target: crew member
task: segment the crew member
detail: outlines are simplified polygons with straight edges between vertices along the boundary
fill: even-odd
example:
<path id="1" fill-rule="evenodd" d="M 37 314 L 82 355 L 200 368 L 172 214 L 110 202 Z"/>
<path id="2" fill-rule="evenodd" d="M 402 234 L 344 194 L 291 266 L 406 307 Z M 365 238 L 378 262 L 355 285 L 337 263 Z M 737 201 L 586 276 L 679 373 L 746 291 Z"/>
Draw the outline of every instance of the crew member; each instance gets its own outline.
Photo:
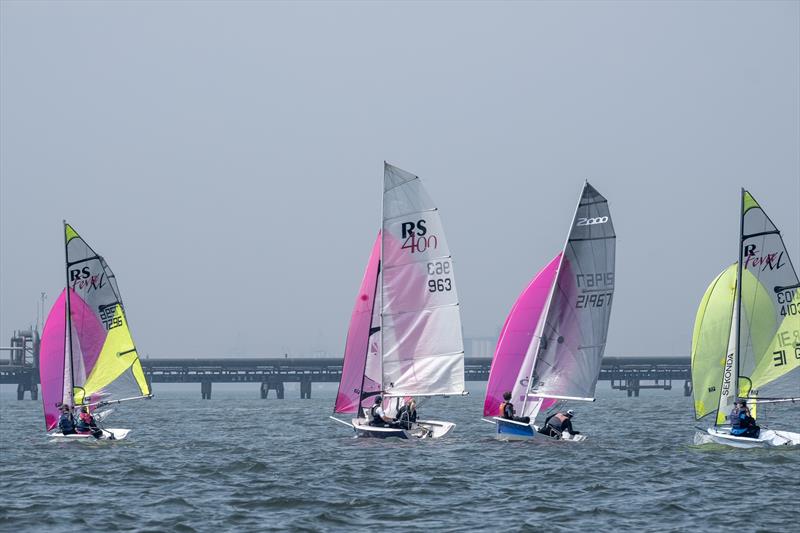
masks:
<path id="1" fill-rule="evenodd" d="M 552 415 L 548 416 L 545 420 L 544 426 L 540 429 L 540 433 L 547 435 L 551 437 L 560 438 L 564 432 L 574 435 L 581 433 L 575 430 L 574 430 L 571 421 L 575 414 L 573 410 L 570 409 L 565 413 L 558 412 Z"/>
<path id="2" fill-rule="evenodd" d="M 66 404 L 61 403 L 59 406 L 60 416 L 58 422 L 58 427 L 64 435 L 76 434 L 75 423 L 70 407 Z"/>
<path id="3" fill-rule="evenodd" d="M 406 397 L 404 404 L 398 411 L 397 415 L 395 418 L 400 428 L 410 430 L 412 426 L 417 420 L 417 416 L 416 403 L 413 397 Z"/>
<path id="4" fill-rule="evenodd" d="M 524 423 L 529 425 L 530 421 L 530 417 L 519 417 L 515 416 L 515 409 L 511 400 L 512 394 L 509 390 L 503 394 L 504 401 L 500 405 L 500 417 L 506 419 Z"/>
<path id="5" fill-rule="evenodd" d="M 390 427 L 396 427 L 392 418 L 386 416 L 382 404 L 382 396 L 375 396 L 374 404 L 370 409 L 370 420 L 369 425 L 383 427 L 389 426 Z"/>
<path id="6" fill-rule="evenodd" d="M 736 403 L 730 415 L 730 421 L 732 426 L 730 431 L 731 435 L 750 438 L 758 438 L 760 434 L 760 428 L 756 423 L 749 410 L 744 399 L 739 399 Z"/>
<path id="7" fill-rule="evenodd" d="M 98 427 L 96 422 L 90 411 L 88 406 L 84 406 L 82 409 L 77 422 L 76 429 L 78 433 L 87 433 L 91 432 L 92 436 L 97 439 L 101 438 L 104 432 Z"/>

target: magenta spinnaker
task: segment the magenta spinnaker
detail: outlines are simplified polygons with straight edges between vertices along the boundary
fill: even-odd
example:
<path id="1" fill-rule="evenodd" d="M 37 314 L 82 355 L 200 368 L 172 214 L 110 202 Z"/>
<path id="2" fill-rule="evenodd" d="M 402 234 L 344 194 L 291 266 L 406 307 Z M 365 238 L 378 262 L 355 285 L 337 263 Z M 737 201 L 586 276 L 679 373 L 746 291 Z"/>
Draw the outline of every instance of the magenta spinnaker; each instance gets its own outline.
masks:
<path id="1" fill-rule="evenodd" d="M 503 400 L 503 392 L 512 391 L 517 380 L 538 323 L 547 301 L 562 254 L 560 253 L 538 273 L 520 295 L 509 314 L 501 332 L 491 367 L 484 407 L 484 416 L 499 416 L 499 407 Z"/>
<path id="2" fill-rule="evenodd" d="M 363 385 L 366 378 L 364 374 L 368 351 L 378 277 L 381 251 L 381 236 L 379 232 L 369 258 L 364 276 L 353 310 L 347 336 L 342 373 L 334 409 L 335 413 L 357 413 Z"/>
<path id="3" fill-rule="evenodd" d="M 39 365 L 41 391 L 47 431 L 52 430 L 57 424 L 59 415 L 57 404 L 63 401 L 64 395 L 64 378 L 66 319 L 65 289 L 56 300 L 45 323 L 40 344 Z"/>

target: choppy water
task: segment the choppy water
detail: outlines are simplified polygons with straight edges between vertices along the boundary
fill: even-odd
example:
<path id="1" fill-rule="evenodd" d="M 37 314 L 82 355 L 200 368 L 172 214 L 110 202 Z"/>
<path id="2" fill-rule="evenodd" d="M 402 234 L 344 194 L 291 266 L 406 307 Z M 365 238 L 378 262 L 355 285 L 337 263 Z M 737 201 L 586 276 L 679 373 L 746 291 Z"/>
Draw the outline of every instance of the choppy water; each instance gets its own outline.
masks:
<path id="1" fill-rule="evenodd" d="M 694 431 L 690 400 L 676 392 L 644 391 L 638 400 L 600 386 L 598 403 L 579 406 L 574 426 L 591 437 L 584 443 L 537 442 L 503 443 L 493 440 L 493 426 L 480 421 L 483 385 L 472 383 L 469 397 L 432 400 L 422 406 L 424 415 L 457 421 L 456 430 L 444 439 L 411 442 L 353 439 L 348 429 L 328 420 L 335 389 L 315 385 L 313 400 L 300 400 L 296 391 L 287 390 L 287 400 L 258 400 L 256 385 L 215 391 L 212 401 L 199 401 L 199 386 L 179 391 L 155 390 L 158 398 L 114 414 L 108 426 L 135 428 L 126 442 L 50 443 L 44 438 L 40 403 L 16 400 L 8 388 L 0 396 L 0 529 L 56 532 L 88 527 L 95 530 L 180 531 L 348 530 L 397 526 L 407 530 L 532 529 L 544 526 L 551 530 L 707 530 L 730 526 L 736 520 L 745 530 L 790 531 L 797 525 L 796 501 L 800 474 L 800 451 L 793 449 L 745 450 L 691 445 Z M 774 409 L 769 416 L 776 423 L 780 413 L 786 416 L 785 430 L 800 427 L 796 408 Z"/>

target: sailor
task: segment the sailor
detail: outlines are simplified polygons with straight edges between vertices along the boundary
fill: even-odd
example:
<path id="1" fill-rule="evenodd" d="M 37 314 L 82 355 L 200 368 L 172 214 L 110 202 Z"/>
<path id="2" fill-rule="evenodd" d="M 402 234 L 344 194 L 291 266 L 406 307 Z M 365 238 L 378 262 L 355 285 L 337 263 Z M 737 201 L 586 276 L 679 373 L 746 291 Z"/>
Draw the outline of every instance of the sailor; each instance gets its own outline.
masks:
<path id="1" fill-rule="evenodd" d="M 575 415 L 574 411 L 570 409 L 565 413 L 558 412 L 547 417 L 544 425 L 540 432 L 551 437 L 560 438 L 564 432 L 574 435 L 581 433 L 573 429 L 571 420 Z"/>
<path id="2" fill-rule="evenodd" d="M 755 419 L 751 415 L 745 399 L 739 398 L 730 414 L 731 429 L 730 434 L 736 436 L 751 438 L 758 438 L 760 434 L 760 428 L 756 423 Z"/>
<path id="3" fill-rule="evenodd" d="M 519 417 L 515 416 L 515 409 L 511 400 L 512 394 L 509 390 L 503 394 L 504 402 L 500 403 L 499 416 L 502 418 L 515 421 L 521 422 L 526 424 L 530 423 L 530 417 Z"/>
<path id="4" fill-rule="evenodd" d="M 382 396 L 375 396 L 374 404 L 370 409 L 370 420 L 369 425 L 382 427 L 389 426 L 395 426 L 392 418 L 386 416 L 383 408 L 382 407 Z"/>
<path id="5" fill-rule="evenodd" d="M 400 428 L 409 430 L 417 420 L 417 416 L 416 403 L 413 397 L 405 397 L 404 405 L 399 409 L 395 419 Z"/>
<path id="6" fill-rule="evenodd" d="M 76 434 L 75 426 L 75 422 L 70 408 L 68 404 L 59 403 L 58 407 L 61 414 L 58 421 L 58 427 L 64 435 Z"/>
<path id="7" fill-rule="evenodd" d="M 92 436 L 97 439 L 101 438 L 104 432 L 98 427 L 96 422 L 89 410 L 89 406 L 84 406 L 80 412 L 76 428 L 77 432 L 82 433 L 87 433 L 91 432 Z"/>

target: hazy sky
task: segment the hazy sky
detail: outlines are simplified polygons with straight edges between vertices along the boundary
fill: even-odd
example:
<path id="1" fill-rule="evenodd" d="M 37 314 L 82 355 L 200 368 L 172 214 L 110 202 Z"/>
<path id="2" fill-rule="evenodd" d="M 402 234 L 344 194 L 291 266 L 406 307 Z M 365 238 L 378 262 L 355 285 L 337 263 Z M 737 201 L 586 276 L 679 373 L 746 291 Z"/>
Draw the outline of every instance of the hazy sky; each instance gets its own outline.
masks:
<path id="1" fill-rule="evenodd" d="M 709 281 L 737 256 L 739 187 L 748 187 L 781 229 L 795 265 L 800 265 L 800 2 L 337 3 L 333 2 L 1 2 L 2 42 L 0 80 L 0 345 L 6 345 L 13 330 L 35 323 L 39 293 L 48 293 L 47 309 L 65 284 L 62 221 L 65 217 L 108 262 L 116 274 L 139 352 L 153 357 L 342 352 L 352 306 L 379 223 L 383 160 L 419 175 L 439 206 L 456 267 L 466 336 L 496 335 L 518 293 L 563 244 L 584 178 L 608 198 L 617 234 L 617 283 L 607 355 L 688 354 L 695 309 Z"/>

